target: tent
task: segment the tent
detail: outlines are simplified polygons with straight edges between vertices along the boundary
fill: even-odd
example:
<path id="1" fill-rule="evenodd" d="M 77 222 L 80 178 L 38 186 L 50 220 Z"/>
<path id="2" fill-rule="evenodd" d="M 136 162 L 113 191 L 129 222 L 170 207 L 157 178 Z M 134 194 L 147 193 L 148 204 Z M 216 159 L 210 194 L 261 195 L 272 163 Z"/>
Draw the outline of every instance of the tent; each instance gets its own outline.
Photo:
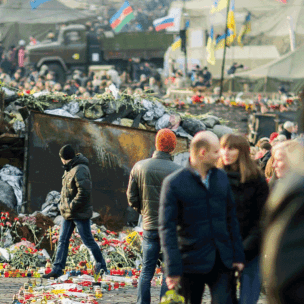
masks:
<path id="1" fill-rule="evenodd" d="M 31 9 L 30 0 L 9 0 L 7 3 L 0 6 L 0 34 L 3 45 L 7 48 L 12 45 L 16 45 L 21 38 L 28 43 L 29 41 L 29 37 L 32 36 L 38 40 L 43 40 L 49 31 L 55 31 L 57 25 L 65 23 L 82 23 L 92 18 L 93 14 L 85 11 L 80 11 L 68 7 L 56 0 L 50 0 L 40 5 L 35 9 Z"/>
<path id="2" fill-rule="evenodd" d="M 234 83 L 244 82 L 248 82 L 252 84 L 252 91 L 277 91 L 280 85 L 283 84 L 288 85 L 289 89 L 294 92 L 298 92 L 303 87 L 304 83 L 304 64 L 303 60 L 304 44 L 293 51 L 292 51 L 282 56 L 278 59 L 249 71 L 237 73 L 234 76 Z"/>
<path id="3" fill-rule="evenodd" d="M 252 31 L 245 36 L 244 45 L 275 45 L 281 55 L 290 51 L 290 43 L 289 22 L 287 18 L 290 17 L 292 21 L 294 29 L 296 44 L 298 46 L 304 43 L 304 18 L 302 18 L 304 11 L 304 0 L 288 0 L 286 4 L 279 1 L 271 0 L 235 0 L 235 16 L 237 31 L 238 34 L 248 12 L 251 12 L 251 24 Z M 194 0 L 190 1 L 172 1 L 171 8 L 184 8 L 184 11 L 190 20 L 190 31 L 201 29 L 205 36 L 204 30 L 209 32 L 212 24 L 214 28 L 215 37 L 218 34 L 223 34 L 225 28 L 226 14 L 225 9 L 218 13 L 210 14 L 210 10 L 214 1 L 212 0 Z"/>

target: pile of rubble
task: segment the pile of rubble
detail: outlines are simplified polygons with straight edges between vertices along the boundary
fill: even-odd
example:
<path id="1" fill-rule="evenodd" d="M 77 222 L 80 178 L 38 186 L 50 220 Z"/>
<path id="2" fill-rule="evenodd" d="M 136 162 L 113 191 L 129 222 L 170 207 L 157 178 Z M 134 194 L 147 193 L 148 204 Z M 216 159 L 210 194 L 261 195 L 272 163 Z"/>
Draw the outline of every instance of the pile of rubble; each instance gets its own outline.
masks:
<path id="1" fill-rule="evenodd" d="M 57 115 L 72 118 L 79 118 L 99 122 L 105 122 L 120 125 L 157 131 L 164 128 L 171 128 L 177 135 L 191 139 L 196 132 L 203 130 L 211 130 L 220 137 L 224 134 L 233 132 L 232 128 L 222 125 L 218 117 L 206 114 L 198 116 L 194 116 L 178 113 L 171 109 L 164 106 L 160 100 L 151 95 L 127 95 L 123 93 L 119 94 L 115 87 L 110 87 L 111 91 L 86 100 L 78 98 L 74 96 L 65 96 L 62 94 L 40 93 L 36 93 L 32 95 L 15 95 L 10 91 L 6 91 L 6 94 L 11 94 L 5 98 L 10 101 L 4 111 L 7 123 L 14 129 L 15 133 L 20 134 L 24 133 L 25 129 L 25 125 L 24 121 L 26 117 L 24 109 L 37 110 L 52 115 Z"/>
<path id="2" fill-rule="evenodd" d="M 74 96 L 66 96 L 61 93 L 55 94 L 41 92 L 30 95 L 22 94 L 4 87 L 2 87 L 5 94 L 4 111 L 2 112 L 5 128 L 0 131 L 0 133 L 13 133 L 18 134 L 21 138 L 25 133 L 25 124 L 30 110 L 36 110 L 51 115 L 56 115 L 72 118 L 79 118 L 97 122 L 102 122 L 131 127 L 157 131 L 164 128 L 168 128 L 175 132 L 178 136 L 185 137 L 190 140 L 198 131 L 209 130 L 213 132 L 219 137 L 227 133 L 233 133 L 232 129 L 222 124 L 219 118 L 215 116 L 206 114 L 193 116 L 194 115 L 183 113 L 178 113 L 172 109 L 164 106 L 160 100 L 149 94 L 143 95 L 128 95 L 123 93 L 119 94 L 115 86 L 112 86 L 110 91 L 87 100 L 81 99 Z M 22 203 L 22 171 L 10 165 L 5 165 L 0 171 L 0 201 L 10 208 L 20 212 Z M 60 218 L 58 206 L 60 198 L 60 193 L 53 191 L 47 195 L 45 203 L 42 206 L 41 212 L 45 215 L 55 219 L 55 222 L 59 222 Z M 176 157 L 176 162 L 183 164 L 188 155 L 180 155 Z"/>

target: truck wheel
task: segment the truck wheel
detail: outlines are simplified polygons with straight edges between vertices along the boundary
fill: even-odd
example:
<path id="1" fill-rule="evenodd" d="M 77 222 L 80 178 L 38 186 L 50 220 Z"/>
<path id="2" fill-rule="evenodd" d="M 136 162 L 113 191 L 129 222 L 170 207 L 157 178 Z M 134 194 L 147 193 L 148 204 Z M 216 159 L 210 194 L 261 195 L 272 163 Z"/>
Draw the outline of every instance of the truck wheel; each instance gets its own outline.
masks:
<path id="1" fill-rule="evenodd" d="M 58 81 L 62 86 L 65 83 L 66 79 L 66 77 L 64 69 L 58 64 L 49 64 L 48 67 L 49 71 L 53 71 L 55 74 L 55 78 L 57 83 Z"/>

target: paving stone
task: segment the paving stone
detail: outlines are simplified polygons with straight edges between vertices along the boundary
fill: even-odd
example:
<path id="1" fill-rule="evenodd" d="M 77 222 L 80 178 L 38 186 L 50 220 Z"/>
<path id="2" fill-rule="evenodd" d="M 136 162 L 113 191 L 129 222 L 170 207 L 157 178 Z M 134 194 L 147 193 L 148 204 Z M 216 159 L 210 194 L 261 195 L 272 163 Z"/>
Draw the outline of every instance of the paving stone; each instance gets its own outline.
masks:
<path id="1" fill-rule="evenodd" d="M 130 288 L 124 289 L 115 290 L 105 293 L 103 297 L 99 302 L 103 304 L 136 304 L 137 292 L 137 288 Z M 29 279 L 23 278 L 0 278 L 0 304 L 8 304 L 12 303 L 13 296 L 18 292 L 20 288 Z M 152 299 L 151 304 L 159 304 L 160 287 L 151 287 L 151 295 Z M 202 304 L 210 304 L 210 293 L 207 287 L 203 297 Z M 258 304 L 267 304 L 265 296 L 261 294 Z"/>

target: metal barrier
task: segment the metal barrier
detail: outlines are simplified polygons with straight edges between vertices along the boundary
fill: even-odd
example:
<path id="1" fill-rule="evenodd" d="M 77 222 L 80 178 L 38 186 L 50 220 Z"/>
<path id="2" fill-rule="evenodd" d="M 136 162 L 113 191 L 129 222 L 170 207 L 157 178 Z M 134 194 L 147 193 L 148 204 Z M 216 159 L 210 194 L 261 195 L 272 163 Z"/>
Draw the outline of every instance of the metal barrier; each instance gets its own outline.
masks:
<path id="1" fill-rule="evenodd" d="M 126 192 L 128 183 L 130 170 L 137 161 L 150 157 L 155 149 L 155 138 L 156 132 L 120 126 L 104 123 L 99 123 L 86 120 L 49 115 L 32 111 L 28 121 L 28 132 L 25 147 L 25 169 L 24 176 L 26 185 L 24 191 L 24 197 L 27 202 L 26 211 L 31 212 L 40 210 L 48 192 L 52 190 L 60 191 L 63 172 L 62 165 L 58 154 L 61 147 L 68 143 L 72 144 L 76 151 L 84 154 L 89 160 L 89 166 L 91 173 L 93 185 L 92 195 L 93 201 L 93 207 L 95 211 L 108 206 L 112 215 L 124 216 L 127 206 Z M 175 152 L 181 152 L 188 149 L 188 139 L 178 137 Z"/>

